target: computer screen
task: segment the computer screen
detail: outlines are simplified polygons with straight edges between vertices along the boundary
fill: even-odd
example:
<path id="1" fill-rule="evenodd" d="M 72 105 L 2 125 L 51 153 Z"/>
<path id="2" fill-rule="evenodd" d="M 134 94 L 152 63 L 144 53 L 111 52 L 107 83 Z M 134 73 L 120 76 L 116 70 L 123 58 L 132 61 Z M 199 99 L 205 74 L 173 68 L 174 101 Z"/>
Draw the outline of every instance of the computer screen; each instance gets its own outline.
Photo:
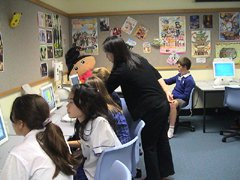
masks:
<path id="1" fill-rule="evenodd" d="M 1 110 L 0 108 L 0 145 L 7 141 L 8 140 L 8 136 L 5 126 L 4 121 Z"/>
<path id="2" fill-rule="evenodd" d="M 41 87 L 40 90 L 42 96 L 47 102 L 49 104 L 50 112 L 51 113 L 55 110 L 57 109 L 55 98 L 54 93 L 53 86 L 52 84 L 48 84 L 46 85 Z"/>
<path id="3" fill-rule="evenodd" d="M 78 84 L 80 84 L 80 82 L 78 74 L 73 74 L 75 75 L 70 75 L 69 78 L 72 86 Z"/>
<path id="4" fill-rule="evenodd" d="M 233 79 L 235 76 L 235 65 L 234 61 L 214 61 L 213 64 L 214 78 L 226 78 Z"/>

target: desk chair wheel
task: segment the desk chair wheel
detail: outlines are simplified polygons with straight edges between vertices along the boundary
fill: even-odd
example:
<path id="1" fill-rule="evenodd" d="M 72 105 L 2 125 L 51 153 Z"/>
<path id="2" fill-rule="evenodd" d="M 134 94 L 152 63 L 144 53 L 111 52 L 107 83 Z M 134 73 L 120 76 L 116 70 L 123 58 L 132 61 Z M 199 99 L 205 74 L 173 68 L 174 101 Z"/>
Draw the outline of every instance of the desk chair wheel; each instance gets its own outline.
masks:
<path id="1" fill-rule="evenodd" d="M 195 131 L 195 127 L 193 126 L 192 125 L 190 131 L 193 132 Z"/>
<path id="2" fill-rule="evenodd" d="M 222 140 L 222 142 L 226 142 L 226 137 L 223 137 Z"/>

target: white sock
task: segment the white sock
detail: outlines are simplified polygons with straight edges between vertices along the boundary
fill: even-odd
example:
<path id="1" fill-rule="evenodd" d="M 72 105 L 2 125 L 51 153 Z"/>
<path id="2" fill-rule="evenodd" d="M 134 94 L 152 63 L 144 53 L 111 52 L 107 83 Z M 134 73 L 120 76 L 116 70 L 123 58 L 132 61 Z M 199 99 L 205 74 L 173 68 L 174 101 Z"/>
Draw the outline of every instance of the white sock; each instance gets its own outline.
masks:
<path id="1" fill-rule="evenodd" d="M 174 135 L 174 126 L 170 126 L 168 132 L 168 138 L 172 138 Z"/>

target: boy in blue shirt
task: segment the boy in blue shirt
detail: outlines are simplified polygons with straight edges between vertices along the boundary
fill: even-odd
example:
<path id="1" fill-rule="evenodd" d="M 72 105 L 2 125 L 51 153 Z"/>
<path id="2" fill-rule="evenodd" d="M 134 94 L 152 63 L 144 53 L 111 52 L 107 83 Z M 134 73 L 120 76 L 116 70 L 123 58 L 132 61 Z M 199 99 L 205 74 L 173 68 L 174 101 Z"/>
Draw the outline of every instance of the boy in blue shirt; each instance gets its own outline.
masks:
<path id="1" fill-rule="evenodd" d="M 165 83 L 169 85 L 176 83 L 176 85 L 173 90 L 172 93 L 174 99 L 170 104 L 169 124 L 168 137 L 171 138 L 174 136 L 174 129 L 176 121 L 178 110 L 179 108 L 184 106 L 188 104 L 189 99 L 191 91 L 194 87 L 195 86 L 195 82 L 189 70 L 191 67 L 191 61 L 186 57 L 182 57 L 176 62 L 178 69 L 179 73 L 175 76 L 168 79 L 165 79 Z"/>

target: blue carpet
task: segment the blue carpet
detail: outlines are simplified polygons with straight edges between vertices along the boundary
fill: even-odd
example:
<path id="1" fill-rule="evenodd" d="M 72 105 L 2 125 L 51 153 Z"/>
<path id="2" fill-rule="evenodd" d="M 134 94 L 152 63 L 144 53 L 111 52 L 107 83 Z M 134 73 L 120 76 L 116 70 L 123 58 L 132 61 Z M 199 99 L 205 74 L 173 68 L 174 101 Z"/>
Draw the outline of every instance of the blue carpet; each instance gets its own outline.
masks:
<path id="1" fill-rule="evenodd" d="M 229 127 L 233 120 L 229 120 L 229 118 L 221 115 L 214 118 L 207 117 L 206 126 L 206 133 L 203 133 L 202 128 L 202 116 L 181 117 L 182 120 L 191 120 L 196 129 L 196 132 L 191 132 L 187 129 L 179 128 L 177 132 L 174 137 L 170 141 L 172 152 L 175 170 L 175 174 L 168 179 L 173 180 L 240 180 L 240 138 L 233 138 L 227 139 L 226 143 L 222 143 L 222 137 L 218 132 L 226 127 Z M 143 176 L 146 174 L 143 168 Z"/>

